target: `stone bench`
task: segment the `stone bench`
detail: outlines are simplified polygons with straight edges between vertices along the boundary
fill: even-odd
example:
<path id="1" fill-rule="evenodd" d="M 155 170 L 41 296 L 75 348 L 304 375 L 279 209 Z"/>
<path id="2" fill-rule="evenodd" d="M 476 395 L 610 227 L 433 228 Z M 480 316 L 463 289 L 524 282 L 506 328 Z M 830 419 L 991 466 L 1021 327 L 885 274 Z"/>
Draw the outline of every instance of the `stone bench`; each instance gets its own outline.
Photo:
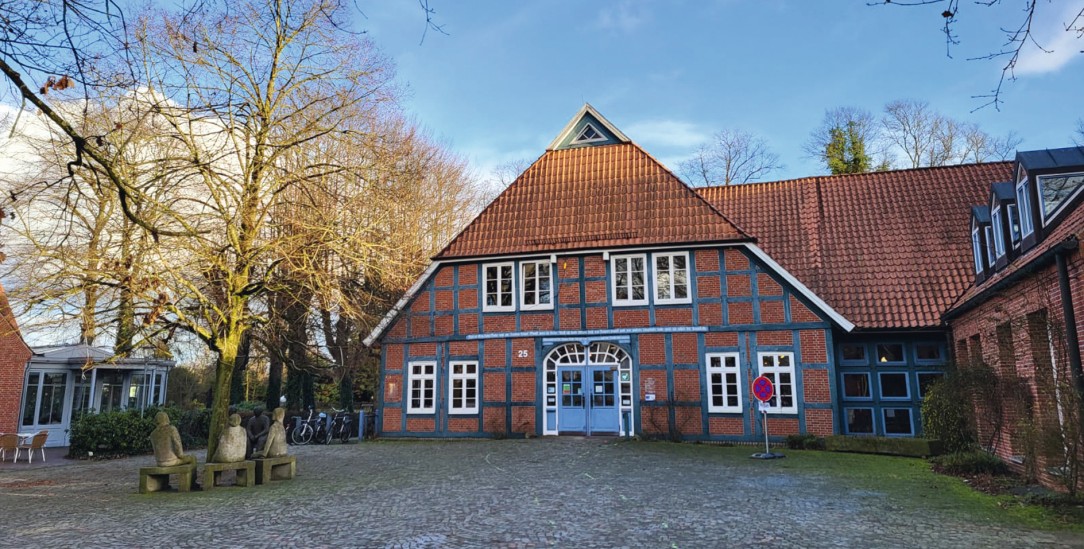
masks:
<path id="1" fill-rule="evenodd" d="M 235 470 L 236 474 L 234 486 L 250 487 L 255 485 L 256 473 L 255 462 L 250 460 L 237 462 L 227 463 L 216 463 L 210 462 L 205 464 L 203 468 L 203 480 L 202 484 L 204 491 L 209 491 L 214 489 L 222 472 Z"/>
<path id="2" fill-rule="evenodd" d="M 179 492 L 189 492 L 196 484 L 196 464 L 189 465 L 141 467 L 139 471 L 139 493 L 147 493 L 165 490 L 170 488 L 170 475 L 178 475 L 177 488 Z"/>
<path id="3" fill-rule="evenodd" d="M 255 459 L 256 467 L 256 484 L 265 484 L 277 480 L 292 480 L 296 473 L 296 456 L 282 456 L 275 457 Z"/>

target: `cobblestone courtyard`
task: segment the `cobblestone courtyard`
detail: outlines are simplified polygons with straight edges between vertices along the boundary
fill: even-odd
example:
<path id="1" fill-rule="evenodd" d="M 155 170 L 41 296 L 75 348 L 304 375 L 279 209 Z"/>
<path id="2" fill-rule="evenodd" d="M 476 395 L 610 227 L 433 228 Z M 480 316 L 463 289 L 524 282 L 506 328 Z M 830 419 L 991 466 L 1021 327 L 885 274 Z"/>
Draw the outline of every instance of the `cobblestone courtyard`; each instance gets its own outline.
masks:
<path id="1" fill-rule="evenodd" d="M 220 487 L 212 492 L 137 494 L 137 467 L 152 464 L 150 456 L 107 462 L 68 462 L 41 467 L 0 464 L 0 545 L 24 547 L 231 547 L 738 547 L 1084 547 L 1084 537 L 1077 533 L 1028 531 L 988 523 L 947 511 L 900 503 L 880 493 L 814 474 L 785 470 L 781 463 L 743 459 L 716 447 L 590 439 L 536 439 L 495 441 L 374 442 L 290 448 L 299 458 L 297 479 L 248 489 Z"/>

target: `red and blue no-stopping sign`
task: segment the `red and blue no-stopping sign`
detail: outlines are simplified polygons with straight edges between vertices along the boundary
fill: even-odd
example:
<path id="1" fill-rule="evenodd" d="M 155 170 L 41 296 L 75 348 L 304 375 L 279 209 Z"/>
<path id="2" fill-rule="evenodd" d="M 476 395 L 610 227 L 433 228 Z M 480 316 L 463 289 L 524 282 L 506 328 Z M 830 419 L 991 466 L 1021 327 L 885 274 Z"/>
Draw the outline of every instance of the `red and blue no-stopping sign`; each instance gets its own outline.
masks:
<path id="1" fill-rule="evenodd" d="M 771 400 L 774 394 L 774 388 L 770 379 L 764 376 L 759 376 L 752 382 L 752 391 L 754 396 L 761 402 L 767 402 Z"/>

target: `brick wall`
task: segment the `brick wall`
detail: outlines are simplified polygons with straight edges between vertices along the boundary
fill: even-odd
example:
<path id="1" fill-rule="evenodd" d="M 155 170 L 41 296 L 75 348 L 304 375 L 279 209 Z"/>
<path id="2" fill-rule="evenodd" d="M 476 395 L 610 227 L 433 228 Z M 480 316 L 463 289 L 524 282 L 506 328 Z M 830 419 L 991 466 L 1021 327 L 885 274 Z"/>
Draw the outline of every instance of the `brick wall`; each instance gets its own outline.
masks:
<path id="1" fill-rule="evenodd" d="M 14 321 L 9 318 L 0 318 L 0 432 L 15 432 L 19 430 L 19 419 L 20 413 L 19 406 L 23 390 L 25 368 L 31 354 L 22 339 L 20 334 L 13 329 Z M 6 312 L 6 301 L 0 288 L 0 316 Z"/>

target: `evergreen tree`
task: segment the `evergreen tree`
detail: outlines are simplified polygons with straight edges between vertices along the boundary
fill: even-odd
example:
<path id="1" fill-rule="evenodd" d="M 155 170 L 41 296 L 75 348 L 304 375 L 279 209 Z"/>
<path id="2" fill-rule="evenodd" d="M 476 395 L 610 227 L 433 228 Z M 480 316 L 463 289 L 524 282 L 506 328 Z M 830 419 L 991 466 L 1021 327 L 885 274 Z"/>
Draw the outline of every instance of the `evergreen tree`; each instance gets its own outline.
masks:
<path id="1" fill-rule="evenodd" d="M 846 122 L 846 129 L 837 125 L 829 130 L 830 139 L 825 148 L 825 160 L 830 170 L 833 175 L 853 173 L 864 173 L 870 171 L 871 159 L 866 150 L 865 140 L 854 120 Z"/>

